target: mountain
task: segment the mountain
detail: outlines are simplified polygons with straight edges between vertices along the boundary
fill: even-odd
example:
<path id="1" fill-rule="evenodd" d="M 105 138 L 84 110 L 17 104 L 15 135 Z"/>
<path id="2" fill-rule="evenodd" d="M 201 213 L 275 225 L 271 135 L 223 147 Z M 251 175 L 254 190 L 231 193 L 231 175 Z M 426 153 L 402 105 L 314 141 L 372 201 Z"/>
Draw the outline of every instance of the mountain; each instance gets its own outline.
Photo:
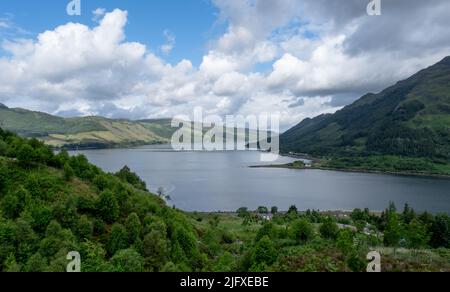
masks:
<path id="1" fill-rule="evenodd" d="M 280 136 L 282 152 L 306 153 L 317 156 L 340 157 L 357 157 L 375 155 L 388 155 L 418 158 L 437 159 L 448 163 L 450 159 L 450 57 L 446 57 L 438 63 L 388 88 L 377 94 L 370 93 L 334 114 L 322 115 L 313 119 L 307 119 Z"/>
<path id="2" fill-rule="evenodd" d="M 133 121 L 124 119 L 110 119 L 102 117 L 88 117 L 66 118 L 55 116 L 45 113 L 18 108 L 11 109 L 0 103 L 0 128 L 16 133 L 23 137 L 33 137 L 43 141 L 48 145 L 59 148 L 65 148 L 69 149 L 80 148 L 101 148 L 124 147 L 151 144 L 164 144 L 170 142 L 174 133 L 179 129 L 171 127 L 172 119 L 150 119 Z M 192 125 L 192 135 L 201 137 L 212 128 L 196 124 L 195 126 L 202 129 L 202 134 Z M 234 127 L 224 128 L 224 143 L 228 134 L 234 135 L 236 140 L 240 132 L 236 132 Z M 242 137 L 247 143 L 250 132 L 255 134 L 252 130 L 245 130 L 247 137 Z M 256 147 L 255 141 L 251 142 L 249 147 Z M 269 131 L 268 136 L 272 135 Z"/>
<path id="3" fill-rule="evenodd" d="M 176 129 L 172 128 L 170 119 L 134 121 L 117 119 L 117 120 L 98 117 L 64 118 L 55 116 L 40 112 L 36 112 L 18 108 L 11 109 L 1 104 L 0 109 L 0 127 L 18 134 L 25 137 L 36 137 L 46 142 L 46 144 L 57 147 L 66 147 L 70 148 L 81 147 L 90 147 L 97 148 L 146 144 L 167 143 Z"/>

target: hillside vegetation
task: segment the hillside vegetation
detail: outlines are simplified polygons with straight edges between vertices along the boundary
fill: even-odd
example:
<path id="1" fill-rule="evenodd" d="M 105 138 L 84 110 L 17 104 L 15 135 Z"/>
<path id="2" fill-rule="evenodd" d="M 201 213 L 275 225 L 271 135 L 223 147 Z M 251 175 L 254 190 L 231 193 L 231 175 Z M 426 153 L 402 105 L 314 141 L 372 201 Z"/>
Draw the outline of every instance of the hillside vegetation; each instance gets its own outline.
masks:
<path id="1" fill-rule="evenodd" d="M 88 148 L 95 149 L 121 147 L 129 147 L 142 145 L 159 144 L 170 144 L 173 135 L 180 127 L 172 127 L 172 119 L 159 119 L 139 120 L 135 121 L 122 119 L 109 119 L 101 117 L 93 117 L 63 118 L 40 112 L 31 111 L 23 109 L 12 109 L 0 104 L 0 127 L 6 130 L 14 132 L 23 137 L 35 138 L 54 148 L 71 149 Z M 236 131 L 236 128 L 224 126 L 223 130 L 224 134 L 223 139 L 225 143 L 228 136 L 234 136 L 235 140 L 250 142 L 249 137 L 257 134 L 254 130 Z M 191 123 L 192 138 L 194 137 L 202 139 L 205 134 L 213 128 L 197 124 Z M 256 147 L 253 140 L 249 147 Z"/>
<path id="2" fill-rule="evenodd" d="M 276 207 L 272 207 L 273 221 L 267 222 L 258 215 L 269 213 L 268 208 L 261 207 L 255 213 L 242 208 L 235 214 L 190 214 L 168 207 L 161 196 L 149 193 L 144 182 L 126 166 L 117 174 L 108 174 L 88 162 L 83 155 L 71 157 L 64 151 L 54 154 L 49 147 L 35 139 L 25 139 L 11 133 L 0 130 L 0 271 L 17 272 L 65 271 L 67 263 L 66 257 L 69 251 L 80 251 L 83 272 L 180 271 L 364 271 L 367 265 L 366 256 L 369 250 L 379 250 L 383 255 L 383 271 L 450 271 L 450 219 L 448 215 L 417 214 L 407 207 L 400 215 L 393 205 L 380 216 L 356 209 L 350 216 L 344 217 L 312 211 L 300 213 L 294 205 L 287 213 L 279 213 Z M 337 222 L 344 224 L 345 228 L 338 227 Z"/>
<path id="3" fill-rule="evenodd" d="M 450 56 L 437 64 L 419 72 L 413 76 L 390 87 L 378 94 L 367 94 L 357 101 L 334 114 L 323 115 L 313 119 L 307 119 L 281 136 L 281 145 L 283 152 L 307 153 L 316 156 L 345 158 L 376 156 L 391 156 L 415 158 L 423 158 L 440 169 L 448 169 L 450 162 Z M 347 159 L 348 167 L 356 167 L 361 166 L 358 160 Z"/>
<path id="4" fill-rule="evenodd" d="M 54 116 L 44 113 L 31 111 L 23 109 L 11 109 L 3 105 L 0 108 L 0 125 L 5 129 L 17 133 L 22 136 L 27 137 L 34 137 L 44 141 L 47 144 L 56 147 L 74 148 L 78 147 L 85 148 L 103 148 L 121 146 L 131 146 L 135 145 L 168 143 L 176 129 L 171 128 L 171 120 L 149 120 L 141 121 L 117 120 L 98 117 L 64 118 Z"/>

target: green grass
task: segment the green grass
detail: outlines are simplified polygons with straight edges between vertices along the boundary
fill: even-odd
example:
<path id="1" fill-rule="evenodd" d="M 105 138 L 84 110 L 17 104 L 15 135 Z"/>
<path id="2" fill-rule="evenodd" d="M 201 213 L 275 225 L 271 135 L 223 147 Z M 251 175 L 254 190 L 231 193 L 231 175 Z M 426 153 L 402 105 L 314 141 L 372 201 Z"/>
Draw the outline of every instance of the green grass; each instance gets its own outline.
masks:
<path id="1" fill-rule="evenodd" d="M 448 114 L 440 114 L 432 115 L 426 114 L 428 115 L 419 115 L 414 118 L 410 123 L 411 126 L 414 127 L 420 128 L 425 126 L 438 131 L 447 130 L 450 128 L 450 115 Z"/>

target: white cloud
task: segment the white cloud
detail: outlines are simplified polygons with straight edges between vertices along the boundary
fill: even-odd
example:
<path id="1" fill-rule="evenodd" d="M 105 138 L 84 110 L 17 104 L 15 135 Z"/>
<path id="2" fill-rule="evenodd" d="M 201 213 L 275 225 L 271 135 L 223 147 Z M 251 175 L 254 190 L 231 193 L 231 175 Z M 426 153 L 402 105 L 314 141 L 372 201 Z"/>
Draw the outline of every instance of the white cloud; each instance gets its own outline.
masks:
<path id="1" fill-rule="evenodd" d="M 401 1 L 384 6 L 383 18 L 371 18 L 365 14 L 365 6 L 356 0 L 343 1 L 305 0 L 301 2 L 294 0 L 213 0 L 220 10 L 220 19 L 229 25 L 223 35 L 212 41 L 199 66 L 194 66 L 190 60 L 184 60 L 177 64 L 169 64 L 141 43 L 128 42 L 124 31 L 128 18 L 127 12 L 117 9 L 108 13 L 103 9 L 93 11 L 97 24 L 93 28 L 80 24 L 68 23 L 42 33 L 35 39 L 4 40 L 1 47 L 9 54 L 0 59 L 0 103 L 67 115 L 103 115 L 111 117 L 144 118 L 169 117 L 180 114 L 190 115 L 194 107 L 202 106 L 208 114 L 257 114 L 263 112 L 277 112 L 281 113 L 283 129 L 305 118 L 338 110 L 345 103 L 369 91 L 379 90 L 439 60 L 450 52 L 450 35 L 447 18 L 443 16 L 448 1 L 435 0 L 441 5 L 428 6 L 418 1 L 418 8 Z M 175 36 L 165 31 L 166 43 L 159 49 L 165 56 L 172 51 L 176 42 Z M 257 72 L 259 64 L 265 64 L 267 72 Z M 413 15 L 399 22 L 400 16 Z M 426 13 L 421 19 L 420 13 Z"/>
<path id="2" fill-rule="evenodd" d="M 104 8 L 98 8 L 93 11 L 92 10 L 93 15 L 93 19 L 91 19 L 95 22 L 98 22 L 106 13 L 106 9 Z"/>
<path id="3" fill-rule="evenodd" d="M 176 43 L 176 38 L 169 30 L 165 30 L 164 33 L 163 32 L 166 42 L 166 43 L 160 47 L 160 49 L 164 55 L 169 55 L 174 48 Z"/>

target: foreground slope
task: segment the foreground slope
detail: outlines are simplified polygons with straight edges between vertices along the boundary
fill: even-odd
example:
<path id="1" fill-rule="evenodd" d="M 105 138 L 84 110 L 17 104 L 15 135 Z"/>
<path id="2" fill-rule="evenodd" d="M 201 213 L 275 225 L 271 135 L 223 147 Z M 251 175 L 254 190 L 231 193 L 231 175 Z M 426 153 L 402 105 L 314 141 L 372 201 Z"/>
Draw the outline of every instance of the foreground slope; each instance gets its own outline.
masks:
<path id="1" fill-rule="evenodd" d="M 17 272 L 66 271 L 68 251 L 78 251 L 81 255 L 81 272 L 180 271 L 215 271 L 219 272 L 250 271 L 364 271 L 367 264 L 365 258 L 369 250 L 378 250 L 383 254 L 383 271 L 450 271 L 450 218 L 446 215 L 417 214 L 409 208 L 399 215 L 393 206 L 380 216 L 356 209 L 347 219 L 334 214 L 314 212 L 299 213 L 294 206 L 286 213 L 279 213 L 273 207 L 274 217 L 272 222 L 263 221 L 258 213 L 242 208 L 235 214 L 188 214 L 167 206 L 162 198 L 148 192 L 145 183 L 126 167 L 116 174 L 107 174 L 89 163 L 84 156 L 70 157 L 63 151 L 56 155 L 46 146 L 35 139 L 28 140 L 0 130 L 0 271 Z M 341 230 L 336 224 L 337 220 L 349 227 Z M 370 226 L 369 234 L 364 230 L 364 226 Z M 401 251 L 395 252 L 395 247 L 403 247 Z M 262 206 L 258 212 L 268 212 Z"/>

